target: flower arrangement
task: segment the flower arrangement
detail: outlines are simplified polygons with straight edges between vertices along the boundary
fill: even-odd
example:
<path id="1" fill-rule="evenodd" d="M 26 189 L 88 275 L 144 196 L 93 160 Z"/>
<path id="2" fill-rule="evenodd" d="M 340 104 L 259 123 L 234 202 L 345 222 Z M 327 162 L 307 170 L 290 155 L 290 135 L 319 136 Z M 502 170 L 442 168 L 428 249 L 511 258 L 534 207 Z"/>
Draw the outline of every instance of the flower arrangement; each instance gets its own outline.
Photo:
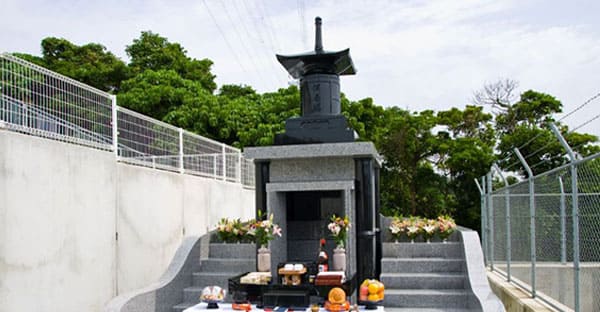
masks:
<path id="1" fill-rule="evenodd" d="M 419 235 L 421 234 L 423 225 L 420 219 L 420 218 L 415 217 L 411 217 L 410 219 L 409 217 L 409 227 L 408 225 L 407 230 L 406 234 L 407 236 L 411 241 L 412 242 Z"/>
<path id="2" fill-rule="evenodd" d="M 427 242 L 437 234 L 443 242 L 456 230 L 456 225 L 453 219 L 449 216 L 440 216 L 435 219 L 426 219 L 412 216 L 408 218 L 399 217 L 395 217 L 390 224 L 389 229 L 394 239 L 398 241 L 404 234 L 409 240 L 414 241 L 417 237 L 422 236 Z"/>
<path id="3" fill-rule="evenodd" d="M 389 229 L 392 235 L 397 242 L 402 236 L 402 235 L 406 235 L 408 229 L 407 229 L 411 224 L 408 219 L 401 217 L 394 217 L 394 218 L 391 223 Z"/>
<path id="4" fill-rule="evenodd" d="M 331 218 L 329 223 L 327 227 L 331 233 L 332 236 L 335 242 L 338 247 L 344 248 L 348 231 L 351 225 L 347 216 L 343 217 L 337 216 L 334 214 Z"/>
<path id="5" fill-rule="evenodd" d="M 243 241 L 246 237 L 248 232 L 249 226 L 248 222 L 243 222 L 239 219 L 230 220 L 227 218 L 222 218 L 217 225 L 217 235 L 220 240 L 224 242 L 230 243 L 235 242 L 239 242 Z"/>
<path id="6" fill-rule="evenodd" d="M 282 231 L 281 227 L 273 222 L 273 213 L 268 218 L 264 220 L 253 220 L 250 224 L 249 229 L 247 233 L 258 245 L 262 247 L 266 247 L 270 241 L 274 239 L 278 236 L 281 237 L 282 235 Z M 259 214 L 259 219 L 261 218 L 260 212 Z"/>
<path id="7" fill-rule="evenodd" d="M 426 219 L 428 220 L 421 219 L 423 225 L 422 230 L 422 234 L 424 238 L 427 242 L 429 242 L 431 238 L 435 235 L 438 228 L 436 220 L 430 219 Z"/>
<path id="8" fill-rule="evenodd" d="M 438 236 L 444 241 L 455 231 L 456 227 L 456 225 L 454 219 L 449 216 L 445 215 L 446 216 L 440 216 L 437 218 L 438 230 Z"/>

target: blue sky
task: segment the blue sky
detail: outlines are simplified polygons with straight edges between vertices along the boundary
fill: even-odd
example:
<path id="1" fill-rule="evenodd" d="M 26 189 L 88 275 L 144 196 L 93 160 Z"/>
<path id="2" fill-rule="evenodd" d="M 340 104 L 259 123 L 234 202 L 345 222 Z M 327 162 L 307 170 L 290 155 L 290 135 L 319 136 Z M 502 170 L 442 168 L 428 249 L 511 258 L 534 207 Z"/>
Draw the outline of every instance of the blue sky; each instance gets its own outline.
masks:
<path id="1" fill-rule="evenodd" d="M 289 83 L 287 74 L 276 61 L 274 53 L 289 54 L 311 50 L 313 46 L 314 17 L 318 15 L 323 18 L 324 45 L 326 50 L 350 49 L 358 75 L 342 77 L 342 91 L 354 100 L 372 96 L 377 104 L 419 110 L 428 109 L 441 110 L 468 105 L 474 91 L 482 87 L 484 83 L 506 78 L 518 80 L 521 91 L 532 89 L 554 95 L 563 102 L 565 112 L 569 112 L 600 91 L 600 22 L 597 16 L 600 9 L 600 1 L 521 1 L 505 0 L 483 1 L 404 1 L 356 0 L 334 1 L 293 0 L 281 1 L 256 0 L 134 1 L 69 1 L 3 0 L 0 12 L 0 51 L 40 54 L 40 40 L 48 36 L 63 37 L 77 44 L 99 42 L 126 61 L 125 47 L 144 30 L 150 30 L 184 46 L 192 57 L 213 59 L 217 83 L 245 83 L 262 92 L 274 90 Z M 596 100 L 565 120 L 572 128 L 600 114 L 600 100 Z M 581 129 L 600 136 L 600 127 L 593 123 Z"/>

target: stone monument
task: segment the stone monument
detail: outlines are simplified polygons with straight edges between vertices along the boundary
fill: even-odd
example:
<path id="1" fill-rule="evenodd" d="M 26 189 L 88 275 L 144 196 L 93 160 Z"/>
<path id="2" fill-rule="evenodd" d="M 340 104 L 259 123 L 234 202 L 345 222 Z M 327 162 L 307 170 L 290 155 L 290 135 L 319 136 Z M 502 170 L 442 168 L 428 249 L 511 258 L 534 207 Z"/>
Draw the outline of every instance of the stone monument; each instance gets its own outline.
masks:
<path id="1" fill-rule="evenodd" d="M 274 221 L 283 227 L 283 237 L 271 242 L 272 259 L 271 272 L 277 272 L 277 265 L 286 262 L 316 260 L 319 248 L 319 238 L 327 238 L 326 248 L 331 258 L 334 246 L 326 227 L 332 214 L 350 217 L 351 225 L 346 244 L 346 277 L 360 282 L 365 278 L 378 278 L 380 273 L 381 247 L 379 227 L 379 180 L 380 158 L 372 142 L 355 142 L 356 136 L 341 113 L 339 75 L 356 74 L 348 49 L 337 52 L 324 52 L 322 44 L 321 19 L 316 17 L 316 42 L 314 51 L 290 56 L 276 55 L 279 61 L 294 78 L 300 78 L 302 117 L 287 119 L 285 133 L 276 136 L 274 146 L 246 148 L 244 152 L 246 158 L 254 159 L 256 167 L 256 209 L 264 215 L 274 213 Z"/>

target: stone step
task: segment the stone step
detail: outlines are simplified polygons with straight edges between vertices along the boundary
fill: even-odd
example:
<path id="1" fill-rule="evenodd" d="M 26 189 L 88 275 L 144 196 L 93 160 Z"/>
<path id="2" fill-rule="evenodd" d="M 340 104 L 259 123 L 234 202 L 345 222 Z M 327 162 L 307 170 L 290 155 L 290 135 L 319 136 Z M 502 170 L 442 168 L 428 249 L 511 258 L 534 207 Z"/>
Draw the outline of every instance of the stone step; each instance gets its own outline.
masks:
<path id="1" fill-rule="evenodd" d="M 465 289 L 466 276 L 461 273 L 382 273 L 380 277 L 381 280 L 387 288 L 394 289 Z"/>
<path id="2" fill-rule="evenodd" d="M 201 261 L 200 270 L 202 272 L 231 272 L 239 274 L 246 272 L 252 271 L 256 271 L 256 261 L 253 259 L 227 258 L 210 258 L 208 259 L 204 259 Z"/>
<path id="3" fill-rule="evenodd" d="M 181 312 L 186 309 L 195 305 L 199 303 L 199 301 L 195 302 L 184 302 L 177 305 L 173 306 L 172 311 L 175 312 Z"/>
<path id="4" fill-rule="evenodd" d="M 420 273 L 453 272 L 463 272 L 464 268 L 464 259 L 427 258 L 382 258 L 381 262 L 382 268 L 382 273 L 396 273 L 400 272 L 405 273 Z"/>
<path id="5" fill-rule="evenodd" d="M 385 306 L 387 312 L 387 307 L 423 308 L 455 308 L 465 309 L 469 307 L 471 298 L 470 292 L 463 290 L 433 289 L 386 289 L 383 305 Z"/>
<path id="6" fill-rule="evenodd" d="M 211 243 L 209 246 L 209 258 L 232 258 L 255 259 L 256 255 L 256 245 L 244 243 L 240 244 L 234 243 Z"/>
<path id="7" fill-rule="evenodd" d="M 245 272 L 236 273 L 226 272 L 196 272 L 192 274 L 193 281 L 192 282 L 193 286 L 201 287 L 217 285 L 227 290 L 228 284 L 228 279 L 238 275 Z"/>
<path id="8" fill-rule="evenodd" d="M 382 253 L 383 257 L 408 258 L 423 258 L 427 257 L 450 258 L 463 258 L 462 244 L 459 242 L 451 242 L 443 243 L 439 242 L 425 243 L 404 243 L 382 243 Z"/>

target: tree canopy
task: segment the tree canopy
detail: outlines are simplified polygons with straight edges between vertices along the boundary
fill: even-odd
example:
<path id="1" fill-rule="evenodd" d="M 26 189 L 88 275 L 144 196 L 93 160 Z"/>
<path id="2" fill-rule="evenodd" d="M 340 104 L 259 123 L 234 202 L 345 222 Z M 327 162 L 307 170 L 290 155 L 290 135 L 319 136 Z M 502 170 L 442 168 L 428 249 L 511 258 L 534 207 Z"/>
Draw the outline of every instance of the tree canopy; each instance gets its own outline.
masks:
<path id="1" fill-rule="evenodd" d="M 478 230 L 480 225 L 479 194 L 473 180 L 488 172 L 495 161 L 505 170 L 523 176 L 525 172 L 514 156 L 513 148 L 519 147 L 537 173 L 545 171 L 565 163 L 564 151 L 547 126 L 552 121 L 560 130 L 570 145 L 582 156 L 599 152 L 596 136 L 570 131 L 567 126 L 553 119 L 553 115 L 562 111 L 562 103 L 552 95 L 532 90 L 517 94 L 517 81 L 507 79 L 486 85 L 475 94 L 472 105 L 435 112 L 430 110 L 413 112 L 394 107 L 382 107 L 369 98 L 354 101 L 341 94 L 342 111 L 361 140 L 373 141 L 384 158 L 381 183 L 382 211 L 388 215 L 417 215 L 432 217 L 442 214 L 452 214 L 460 224 Z M 207 137 L 238 147 L 272 145 L 275 134 L 283 132 L 286 119 L 300 114 L 300 94 L 298 88 L 293 86 L 261 94 L 247 85 L 223 85 L 218 89 L 211 72 L 212 60 L 190 58 L 183 47 L 149 31 L 144 31 L 125 50 L 130 59 L 128 64 L 122 61 L 100 44 L 92 43 L 79 46 L 63 39 L 49 37 L 42 41 L 42 56 L 15 54 L 25 59 L 103 90 L 116 94 L 120 105 Z"/>

